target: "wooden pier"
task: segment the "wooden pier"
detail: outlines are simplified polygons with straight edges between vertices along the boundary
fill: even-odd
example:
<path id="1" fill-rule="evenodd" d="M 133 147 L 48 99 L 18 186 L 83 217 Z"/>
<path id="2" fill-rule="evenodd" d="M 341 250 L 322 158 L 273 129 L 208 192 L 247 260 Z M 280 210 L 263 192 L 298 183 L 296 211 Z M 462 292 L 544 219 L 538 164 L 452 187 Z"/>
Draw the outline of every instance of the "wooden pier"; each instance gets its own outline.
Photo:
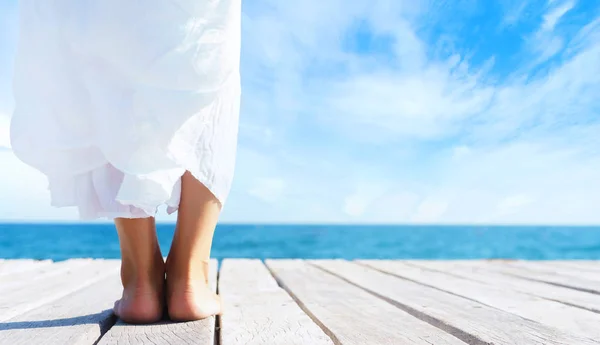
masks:
<path id="1" fill-rule="evenodd" d="M 213 261 L 212 282 L 225 302 L 223 316 L 194 322 L 174 323 L 166 321 L 151 325 L 127 325 L 116 319 L 110 309 L 120 294 L 119 260 L 76 259 L 60 262 L 25 260 L 0 260 L 0 345 L 24 344 L 97 345 L 120 344 L 197 344 L 203 345 L 264 344 L 286 345 L 293 344 L 319 345 L 323 344 L 390 345 L 415 344 L 454 345 L 463 344 L 525 345 L 529 344 L 552 345 L 558 344 L 575 345 L 600 344 L 600 261 L 352 261 L 332 260 L 316 261 L 294 260 L 224 260 L 219 267 Z"/>

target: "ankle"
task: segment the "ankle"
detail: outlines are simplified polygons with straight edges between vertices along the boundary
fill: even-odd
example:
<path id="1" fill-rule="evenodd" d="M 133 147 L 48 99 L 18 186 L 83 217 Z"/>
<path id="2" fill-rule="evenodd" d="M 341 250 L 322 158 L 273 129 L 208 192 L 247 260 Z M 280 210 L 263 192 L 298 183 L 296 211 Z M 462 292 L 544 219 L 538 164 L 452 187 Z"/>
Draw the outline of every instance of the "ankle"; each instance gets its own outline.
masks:
<path id="1" fill-rule="evenodd" d="M 196 284 L 200 282 L 208 285 L 208 278 L 209 260 L 186 260 L 180 263 L 176 260 L 170 259 L 172 260 L 167 259 L 165 269 L 167 277 L 167 281 L 170 284 Z"/>
<path id="2" fill-rule="evenodd" d="M 162 260 L 149 265 L 145 263 L 142 265 L 132 265 L 123 261 L 121 269 L 121 277 L 124 287 L 140 287 L 162 285 L 164 284 L 165 274 L 165 268 L 164 263 Z"/>
<path id="3" fill-rule="evenodd" d="M 167 268 L 166 275 L 167 279 L 166 280 L 169 285 L 174 286 L 174 285 L 181 286 L 194 286 L 198 284 L 208 284 L 208 280 L 206 274 L 201 270 L 197 270 L 193 269 L 189 270 L 184 270 L 180 269 L 174 270 L 168 270 Z"/>

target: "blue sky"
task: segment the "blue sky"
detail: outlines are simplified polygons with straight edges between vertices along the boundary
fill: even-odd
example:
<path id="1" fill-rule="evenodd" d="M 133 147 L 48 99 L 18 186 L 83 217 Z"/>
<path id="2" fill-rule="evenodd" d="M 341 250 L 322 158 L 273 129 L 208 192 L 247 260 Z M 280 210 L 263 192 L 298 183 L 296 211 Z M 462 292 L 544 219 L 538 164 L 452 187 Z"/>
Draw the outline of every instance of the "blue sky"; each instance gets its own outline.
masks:
<path id="1" fill-rule="evenodd" d="M 238 161 L 234 187 L 221 219 L 225 222 L 300 223 L 486 223 L 600 224 L 600 2 L 578 0 L 456 0 L 452 1 L 422 0 L 305 0 L 301 3 L 277 0 L 244 0 L 242 63 L 243 92 Z M 12 105 L 10 84 L 11 66 L 16 44 L 17 0 L 10 0 L 0 3 L 0 219 L 76 219 L 76 210 L 50 208 L 44 176 L 17 161 L 10 149 L 8 130 Z M 174 218 L 160 215 L 161 221 Z"/>

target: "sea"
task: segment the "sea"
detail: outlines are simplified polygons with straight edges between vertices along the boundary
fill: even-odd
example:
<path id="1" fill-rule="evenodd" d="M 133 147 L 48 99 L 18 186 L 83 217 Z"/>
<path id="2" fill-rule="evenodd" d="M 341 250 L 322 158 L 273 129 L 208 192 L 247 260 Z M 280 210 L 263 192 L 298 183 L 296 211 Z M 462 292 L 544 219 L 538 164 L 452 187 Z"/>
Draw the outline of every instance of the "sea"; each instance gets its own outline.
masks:
<path id="1" fill-rule="evenodd" d="M 277 225 L 219 224 L 216 230 L 212 253 L 214 258 L 244 258 L 367 259 L 517 259 L 540 260 L 576 259 L 600 259 L 600 227 L 534 226 L 483 226 L 375 225 Z M 57 261 L 73 258 L 119 258 L 119 246 L 117 234 L 112 224 L 104 223 L 33 223 L 0 223 L 0 259 L 49 259 Z M 167 255 L 174 229 L 174 223 L 157 224 L 157 232 L 163 255 Z"/>

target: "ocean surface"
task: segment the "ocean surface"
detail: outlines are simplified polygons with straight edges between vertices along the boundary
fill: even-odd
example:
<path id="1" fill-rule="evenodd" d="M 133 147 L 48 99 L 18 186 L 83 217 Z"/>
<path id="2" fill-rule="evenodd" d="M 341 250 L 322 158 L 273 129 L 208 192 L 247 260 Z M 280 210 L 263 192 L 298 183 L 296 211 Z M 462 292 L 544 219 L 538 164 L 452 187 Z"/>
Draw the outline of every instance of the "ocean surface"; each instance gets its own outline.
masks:
<path id="1" fill-rule="evenodd" d="M 342 226 L 320 225 L 230 225 L 224 224 L 218 226 L 214 239 L 213 258 L 289 258 L 402 259 L 470 259 L 501 258 L 546 260 L 553 259 L 600 259 L 600 227 L 550 227 L 450 226 Z M 0 224 L 0 258 L 9 259 L 25 258 L 63 260 L 71 258 L 119 258 L 119 245 L 116 233 L 112 224 L 47 224 Z M 174 228 L 174 224 L 158 224 L 157 231 L 163 254 L 167 255 Z"/>

